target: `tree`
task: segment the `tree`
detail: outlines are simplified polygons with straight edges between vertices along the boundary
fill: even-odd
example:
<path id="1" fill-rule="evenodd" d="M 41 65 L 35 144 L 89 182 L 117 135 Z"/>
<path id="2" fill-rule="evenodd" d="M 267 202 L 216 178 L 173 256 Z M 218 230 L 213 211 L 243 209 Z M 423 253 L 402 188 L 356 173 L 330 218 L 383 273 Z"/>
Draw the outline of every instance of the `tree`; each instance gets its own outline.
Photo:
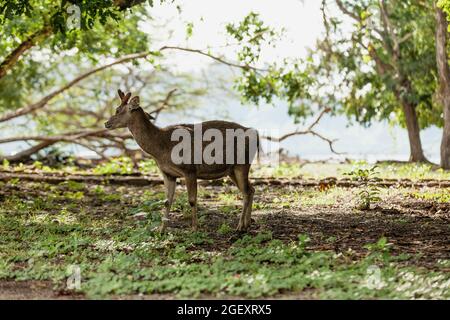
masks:
<path id="1" fill-rule="evenodd" d="M 89 78 L 54 97 L 51 105 L 35 111 L 32 118 L 25 125 L 23 129 L 18 125 L 14 131 L 15 134 L 6 138 L 0 138 L 0 144 L 14 142 L 33 142 L 31 146 L 14 155 L 1 157 L 0 160 L 4 159 L 16 162 L 25 162 L 35 155 L 44 155 L 63 144 L 77 145 L 94 152 L 102 159 L 107 159 L 112 152 L 117 151 L 122 152 L 133 160 L 144 156 L 137 151 L 131 135 L 127 130 L 109 131 L 102 126 L 108 115 L 113 115 L 118 103 L 117 91 L 113 88 L 128 88 L 134 94 L 142 97 L 142 106 L 156 118 L 162 112 L 171 112 L 189 110 L 193 110 L 198 102 L 198 98 L 204 96 L 207 92 L 203 81 L 197 80 L 194 76 L 186 74 L 179 74 L 175 75 L 166 67 L 150 70 L 146 68 L 137 69 L 128 64 L 125 71 L 114 69 L 109 69 Z M 27 134 L 20 134 L 21 130 Z"/>
<path id="2" fill-rule="evenodd" d="M 439 78 L 439 98 L 443 105 L 443 110 L 444 126 L 441 147 L 441 166 L 445 169 L 450 169 L 450 73 L 448 47 L 448 41 L 449 33 L 447 32 L 448 28 L 448 24 L 446 18 L 449 19 L 450 5 L 450 1 L 441 1 L 435 9 L 436 21 L 436 59 Z M 443 11 L 446 10 L 447 14 Z"/>
<path id="3" fill-rule="evenodd" d="M 4 59 L 0 64 L 0 79 L 4 77 L 11 68 L 13 68 L 21 56 L 31 48 L 54 36 L 53 46 L 57 46 L 57 44 L 69 44 L 74 45 L 74 40 L 80 35 L 74 30 L 70 30 L 71 26 L 70 21 L 78 20 L 80 30 L 87 30 L 92 29 L 100 22 L 103 26 L 110 20 L 118 21 L 122 18 L 119 12 L 124 11 L 137 5 L 142 4 L 146 0 L 125 0 L 103 1 L 76 0 L 72 1 L 62 0 L 55 3 L 55 1 L 17 0 L 0 0 L 0 24 L 2 28 L 2 34 L 13 34 L 15 38 L 10 38 L 7 47 L 12 49 L 8 54 L 4 54 L 0 49 L 0 55 L 4 55 Z M 76 6 L 79 10 L 79 16 L 71 16 L 76 13 L 71 5 Z M 75 31 L 69 35 L 67 31 Z M 148 1 L 152 5 L 152 1 Z"/>
<path id="4" fill-rule="evenodd" d="M 437 3 L 437 7 L 441 9 L 441 10 L 447 14 L 447 20 L 450 21 L 450 0 L 438 0 Z M 450 27 L 449 30 L 450 32 Z"/>
<path id="5" fill-rule="evenodd" d="M 205 95 L 205 90 L 191 83 L 194 77 L 183 74 L 174 75 L 163 64 L 164 60 L 160 52 L 149 51 L 151 40 L 148 33 L 141 30 L 138 25 L 141 20 L 151 21 L 145 8 L 139 7 L 128 13 L 126 21 L 113 14 L 144 1 L 115 1 L 106 6 L 110 2 L 100 1 L 94 6 L 93 1 L 82 11 L 81 28 L 68 29 L 45 19 L 50 15 L 60 15 L 65 18 L 66 3 L 62 0 L 60 8 L 44 1 L 5 1 L 0 3 L 0 14 L 2 33 L 0 44 L 0 56 L 6 57 L 3 61 L 4 73 L 0 80 L 0 130 L 10 129 L 15 135 L 1 138 L 0 143 L 24 141 L 31 143 L 30 147 L 14 155 L 2 158 L 14 161 L 25 161 L 35 154 L 46 150 L 59 143 L 79 144 L 105 158 L 107 148 L 117 148 L 130 155 L 133 149 L 129 145 L 130 135 L 106 133 L 103 126 L 105 116 L 111 114 L 116 102 L 116 88 L 133 90 L 136 95 L 142 90 L 144 80 L 147 87 L 142 94 L 150 109 L 157 114 L 164 109 L 172 110 L 192 106 L 198 96 Z M 136 73 L 130 63 L 145 65 L 147 74 Z M 120 64 L 126 66 L 128 71 L 124 73 L 114 67 Z M 45 27 L 49 29 L 37 39 L 34 35 Z M 157 58 L 158 62 L 151 68 L 151 63 Z M 11 48 L 22 48 L 14 51 L 11 56 Z M 151 93 L 150 98 L 144 93 Z"/>
<path id="6" fill-rule="evenodd" d="M 374 121 L 388 120 L 392 123 L 399 124 L 407 129 L 410 147 L 410 161 L 426 162 L 420 137 L 420 129 L 433 125 L 442 126 L 442 107 L 433 99 L 437 86 L 435 50 L 434 39 L 435 24 L 431 1 L 366 0 L 357 2 L 338 0 L 322 0 L 323 23 L 327 32 L 306 59 L 289 60 L 267 67 L 267 72 L 263 75 L 257 70 L 246 70 L 237 85 L 245 99 L 257 103 L 262 99 L 270 103 L 273 96 L 281 97 L 289 101 L 289 113 L 297 120 L 310 116 L 316 107 L 322 109 L 330 107 L 334 113 L 342 113 L 362 124 L 368 126 Z M 240 55 L 241 60 L 258 60 L 262 40 L 267 41 L 275 33 L 264 28 L 262 24 L 251 19 L 244 20 L 240 24 L 228 27 L 228 32 L 238 40 L 243 37 L 253 40 L 249 46 L 242 47 Z"/>
<path id="7" fill-rule="evenodd" d="M 102 126 L 107 117 L 113 113 L 117 101 L 116 92 L 118 87 L 141 95 L 145 107 L 156 116 L 162 111 L 176 111 L 186 109 L 194 109 L 198 98 L 209 92 L 216 93 L 218 77 L 206 80 L 198 75 L 179 73 L 175 74 L 165 62 L 163 53 L 177 50 L 206 56 L 219 63 L 236 68 L 246 69 L 252 67 L 227 61 L 221 57 L 196 49 L 172 46 L 164 46 L 150 50 L 152 42 L 150 35 L 157 33 L 158 23 L 153 23 L 146 10 L 137 7 L 123 20 L 96 21 L 90 28 L 61 31 L 29 48 L 28 54 L 21 56 L 5 76 L 0 79 L 0 131 L 9 132 L 7 137 L 0 137 L 0 144 L 15 142 L 25 142 L 31 145 L 20 152 L 9 156 L 0 156 L 0 160 L 4 159 L 23 163 L 38 154 L 45 154 L 50 150 L 63 144 L 79 145 L 92 151 L 102 158 L 106 158 L 113 149 L 117 149 L 134 159 L 135 151 L 131 135 L 125 131 L 121 132 L 109 132 Z M 0 52 L 7 54 L 18 32 L 16 25 L 25 25 L 32 27 L 34 23 L 40 23 L 27 16 L 20 16 L 16 19 L 3 21 L 5 28 L 5 36 L 0 41 Z M 152 31 L 139 29 L 139 22 L 147 21 L 148 28 L 156 28 Z M 115 66 L 123 65 L 127 71 L 123 72 Z"/>
<path id="8" fill-rule="evenodd" d="M 323 12 L 326 36 L 317 46 L 318 51 L 311 53 L 311 60 L 320 61 L 312 69 L 318 81 L 314 85 L 316 91 L 326 96 L 325 102 L 337 109 L 342 107 L 343 112 L 360 123 L 370 125 L 371 121 L 387 119 L 399 123 L 407 128 L 410 147 L 410 161 L 427 161 L 423 151 L 419 130 L 434 124 L 442 126 L 441 109 L 432 101 L 436 86 L 435 73 L 435 57 L 433 40 L 434 30 L 434 20 L 428 9 L 431 5 L 429 1 L 403 1 L 367 0 L 356 3 L 349 1 L 335 0 L 335 7 L 353 22 L 349 27 L 339 15 L 330 16 L 329 3 L 323 1 Z"/>
<path id="9" fill-rule="evenodd" d="M 52 91 L 57 85 L 57 79 L 66 79 L 74 78 L 79 68 L 92 69 L 99 61 L 112 57 L 120 57 L 148 51 L 150 39 L 146 33 L 139 29 L 138 22 L 147 16 L 147 12 L 142 8 L 135 8 L 134 12 L 129 14 L 125 23 L 108 19 L 102 23 L 98 21 L 88 29 L 75 28 L 64 33 L 60 31 L 56 33 L 52 30 L 48 37 L 28 48 L 27 54 L 22 54 L 13 65 L 8 64 L 8 71 L 0 80 L 0 112 L 8 110 L 10 114 L 15 110 L 32 104 L 43 99 L 41 92 Z M 40 11 L 50 10 L 54 7 L 45 2 L 34 7 L 32 16 L 21 15 L 12 20 L 2 19 L 2 38 L 0 42 L 0 57 L 6 57 L 3 61 L 8 60 L 12 48 L 23 46 L 22 38 L 29 32 L 40 29 L 45 22 L 39 14 Z M 65 65 L 59 63 L 65 55 L 70 55 L 78 68 L 68 70 Z"/>
<path id="10" fill-rule="evenodd" d="M 104 106 L 110 106 L 115 99 L 111 94 L 126 75 L 118 76 L 119 83 L 108 78 L 114 66 L 121 64 L 137 63 L 145 59 L 158 66 L 162 61 L 163 53 L 174 50 L 207 56 L 218 63 L 242 70 L 243 76 L 237 83 L 237 88 L 243 93 L 245 98 L 270 100 L 275 95 L 286 97 L 292 102 L 301 95 L 299 89 L 306 74 L 284 68 L 282 74 L 280 68 L 275 65 L 265 69 L 254 66 L 259 57 L 258 51 L 266 36 L 275 37 L 275 33 L 264 25 L 257 15 L 250 13 L 241 24 L 228 26 L 227 30 L 238 39 L 243 51 L 238 54 L 237 62 L 230 61 L 220 55 L 192 48 L 173 46 L 163 46 L 158 49 L 150 50 L 151 39 L 139 29 L 138 22 L 145 17 L 146 11 L 141 8 L 136 8 L 127 18 L 126 22 L 111 20 L 93 22 L 87 29 L 61 30 L 38 44 L 33 42 L 27 55 L 22 55 L 4 77 L 0 79 L 0 113 L 0 124 L 4 129 L 12 125 L 18 131 L 18 124 L 23 124 L 28 134 L 12 136 L 0 139 L 0 144 L 18 141 L 34 142 L 30 147 L 15 155 L 3 158 L 13 161 L 27 161 L 31 156 L 59 143 L 78 144 L 97 153 L 100 157 L 105 157 L 108 149 L 117 148 L 129 155 L 133 152 L 128 146 L 131 135 L 123 133 L 118 134 L 106 132 L 101 126 L 103 117 L 112 112 Z M 167 95 L 162 106 L 153 105 L 156 112 L 173 104 L 173 100 L 181 95 L 192 100 L 194 96 L 204 94 L 204 90 L 191 85 L 191 89 L 178 90 L 174 95 L 172 89 L 166 88 Z M 299 130 L 282 137 L 266 137 L 270 139 L 280 141 L 288 137 L 301 134 L 312 134 L 327 142 L 334 153 L 333 140 L 326 138 L 313 128 L 329 108 L 321 112 L 313 123 L 305 130 Z M 16 21 L 6 19 L 2 22 L 7 31 L 7 36 L 0 41 L 0 48 L 5 53 L 9 52 L 9 47 L 13 47 L 17 30 L 15 26 Z M 34 23 L 40 24 L 40 20 L 19 16 L 20 24 L 32 27 Z M 99 61 L 112 57 L 118 59 L 97 65 Z M 187 84 L 182 81 L 174 87 L 183 88 Z M 250 85 L 241 80 L 246 77 L 251 79 Z M 187 106 L 192 105 L 185 99 L 182 105 Z M 105 88 L 105 76 L 107 80 L 109 93 Z M 154 87 L 161 89 L 164 81 Z M 91 86 L 91 91 L 79 90 Z M 101 79 L 99 83 L 93 85 L 97 79 Z M 54 105 L 62 107 L 55 110 Z M 101 100 L 104 104 L 98 105 Z"/>

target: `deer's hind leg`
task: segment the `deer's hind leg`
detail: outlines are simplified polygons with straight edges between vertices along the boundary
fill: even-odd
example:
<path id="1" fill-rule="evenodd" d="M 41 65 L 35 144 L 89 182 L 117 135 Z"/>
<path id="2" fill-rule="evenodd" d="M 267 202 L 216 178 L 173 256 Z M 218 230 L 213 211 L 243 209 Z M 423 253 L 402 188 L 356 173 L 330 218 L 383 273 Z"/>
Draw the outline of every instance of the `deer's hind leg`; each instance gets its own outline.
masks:
<path id="1" fill-rule="evenodd" d="M 239 231 L 247 230 L 249 228 L 251 221 L 251 215 L 253 199 L 254 193 L 255 191 L 249 180 L 248 176 L 250 168 L 250 165 L 236 165 L 230 175 L 230 177 L 237 186 L 243 195 L 243 208 L 242 212 L 237 229 Z"/>
<path id="2" fill-rule="evenodd" d="M 197 209 L 197 177 L 192 175 L 193 176 L 189 175 L 185 177 L 186 184 L 188 195 L 188 200 L 191 207 L 192 221 L 192 228 L 195 232 L 198 228 Z"/>

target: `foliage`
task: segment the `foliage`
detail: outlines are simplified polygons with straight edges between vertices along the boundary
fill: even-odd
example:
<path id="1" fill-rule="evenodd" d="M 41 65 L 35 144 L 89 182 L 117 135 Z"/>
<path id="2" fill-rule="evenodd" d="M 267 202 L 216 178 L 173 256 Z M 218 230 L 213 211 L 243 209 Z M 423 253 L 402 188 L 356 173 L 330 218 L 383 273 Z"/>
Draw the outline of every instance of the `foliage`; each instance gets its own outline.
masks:
<path id="1" fill-rule="evenodd" d="M 0 23 L 4 24 L 6 22 L 25 18 L 32 19 L 42 15 L 46 23 L 51 25 L 55 32 L 65 33 L 69 30 L 72 12 L 71 6 L 77 6 L 80 11 L 79 21 L 81 29 L 86 30 L 93 29 L 96 23 L 105 24 L 110 20 L 117 21 L 123 19 L 123 15 L 119 12 L 129 8 L 136 4 L 142 3 L 147 1 L 130 1 L 124 0 L 120 1 L 80 0 L 70 1 L 66 0 L 54 1 L 16 0 L 15 1 L 5 0 L 0 1 Z M 153 1 L 149 0 L 149 5 L 153 6 Z"/>
<path id="2" fill-rule="evenodd" d="M 148 160 L 143 160 L 138 163 L 139 171 L 140 172 L 143 174 L 159 174 L 159 170 L 157 166 L 155 161 L 152 159 Z"/>
<path id="3" fill-rule="evenodd" d="M 56 136 L 79 131 L 102 128 L 107 115 L 113 114 L 118 102 L 116 94 L 118 87 L 140 95 L 143 107 L 156 116 L 161 112 L 191 110 L 199 105 L 198 99 L 208 93 L 215 94 L 212 85 L 215 79 L 208 79 L 208 85 L 203 81 L 197 81 L 201 75 L 176 71 L 159 53 L 154 52 L 145 59 L 134 60 L 116 67 L 108 68 L 85 79 L 54 97 L 41 110 L 22 116 L 13 126 L 10 121 L 0 123 L 0 128 L 20 136 L 21 131 L 26 131 L 26 135 Z M 110 62 L 112 58 L 120 58 L 126 55 L 147 52 L 152 44 L 152 35 L 158 33 L 161 25 L 151 17 L 144 6 L 134 6 L 132 11 L 126 11 L 126 20 L 122 17 L 124 13 L 115 8 L 112 1 L 102 2 L 108 12 L 117 12 L 117 19 L 100 19 L 102 12 L 93 13 L 93 23 L 85 28 L 77 28 L 63 32 L 54 32 L 34 43 L 31 49 L 23 54 L 11 70 L 4 76 L 0 78 L 0 112 L 8 112 L 29 106 L 39 101 L 52 92 L 65 86 L 78 76 L 100 66 Z M 61 9 L 46 2 L 24 1 L 30 5 L 31 17 L 26 14 L 26 9 L 4 9 L 14 15 L 14 19 L 4 19 L 1 24 L 3 37 L 0 42 L 0 57 L 6 57 L 16 48 L 47 23 L 43 19 L 53 10 L 65 10 L 68 3 L 63 3 Z M 84 150 L 89 149 L 101 157 L 106 157 L 109 152 L 120 150 L 125 154 L 136 149 L 136 144 L 130 141 L 129 137 L 124 139 L 107 135 L 100 137 L 91 137 L 62 140 L 39 152 L 38 156 L 47 159 L 50 154 L 55 161 L 62 159 L 59 150 L 63 150 L 73 154 L 78 152 L 77 146 Z M 89 11 L 88 6 L 99 7 L 98 1 L 90 1 L 85 9 Z M 139 4 L 135 1 L 125 1 L 114 1 L 114 4 L 126 3 Z M 168 91 L 178 90 L 168 98 Z M 88 23 L 90 13 L 86 13 L 86 23 Z M 31 140 L 26 143 L 36 143 Z"/>
<path id="4" fill-rule="evenodd" d="M 359 198 L 357 207 L 361 210 L 369 210 L 372 203 L 380 201 L 380 188 L 375 183 L 380 180 L 377 176 L 379 173 L 377 170 L 378 166 L 374 165 L 369 168 L 358 168 L 346 174 L 354 180 L 359 182 L 362 189 L 358 194 L 358 198 Z"/>
<path id="5" fill-rule="evenodd" d="M 319 86 L 323 89 L 327 106 L 342 107 L 343 112 L 360 123 L 368 125 L 374 120 L 385 120 L 405 126 L 401 105 L 403 100 L 415 106 L 421 128 L 425 128 L 433 124 L 441 126 L 442 122 L 440 115 L 442 111 L 441 106 L 433 101 L 433 96 L 436 90 L 436 71 L 434 37 L 434 13 L 430 10 L 431 0 L 420 3 L 413 1 L 392 1 L 387 6 L 391 31 L 398 39 L 398 53 L 394 52 L 396 44 L 383 23 L 381 8 L 377 1 L 368 1 L 358 4 L 353 4 L 348 1 L 342 1 L 345 8 L 360 17 L 360 22 L 352 21 L 351 34 L 340 32 L 346 21 L 335 15 L 328 18 L 328 35 L 318 46 L 318 51 L 310 53 L 315 61 L 321 61 L 316 65 L 314 76 L 324 80 Z M 404 84 L 397 83 L 399 78 L 403 78 Z M 329 81 L 333 78 L 342 80 L 336 81 Z M 334 94 L 340 91 L 340 95 Z"/>
<path id="6" fill-rule="evenodd" d="M 253 69 L 245 70 L 237 83 L 237 88 L 242 94 L 245 100 L 258 103 L 262 100 L 270 103 L 275 96 L 287 100 L 289 104 L 289 112 L 296 121 L 311 115 L 316 107 L 332 107 L 335 113 L 345 114 L 351 119 L 368 126 L 374 121 L 385 120 L 405 126 L 402 104 L 406 102 L 415 106 L 419 119 L 420 126 L 424 128 L 434 125 L 442 126 L 442 106 L 434 100 L 437 85 L 434 38 L 434 17 L 431 0 L 423 2 L 411 1 L 394 1 L 388 3 L 389 27 L 383 22 L 379 1 L 371 0 L 355 4 L 350 1 L 340 1 L 345 9 L 356 17 L 357 21 L 341 13 L 329 10 L 325 4 L 322 9 L 326 34 L 310 52 L 307 58 L 302 60 L 287 60 L 279 64 L 272 64 L 263 72 Z M 238 41 L 242 32 L 250 40 L 253 34 L 257 39 L 263 39 L 272 44 L 279 35 L 269 28 L 264 26 L 258 16 L 251 14 L 238 25 L 226 29 Z M 244 46 L 238 56 L 242 62 L 258 61 L 262 40 Z M 385 28 L 391 28 L 390 32 L 394 33 L 401 41 L 397 53 L 394 41 Z"/>
<path id="7" fill-rule="evenodd" d="M 246 65 L 251 65 L 259 60 L 261 51 L 260 46 L 264 43 L 270 45 L 272 44 L 272 38 L 277 34 L 274 30 L 265 25 L 263 21 L 260 19 L 259 15 L 251 11 L 239 24 L 228 24 L 226 27 L 226 31 L 241 44 L 242 48 L 238 53 L 238 59 Z"/>
<path id="8" fill-rule="evenodd" d="M 219 227 L 219 229 L 217 230 L 219 234 L 226 235 L 224 234 L 229 234 L 234 231 L 233 230 L 231 226 L 228 225 L 230 224 L 224 223 Z"/>
<path id="9" fill-rule="evenodd" d="M 145 11 L 141 9 L 134 12 L 128 16 L 126 22 L 117 23 L 108 20 L 104 24 L 97 23 L 87 30 L 75 29 L 66 34 L 59 33 L 50 35 L 39 42 L 31 50 L 34 54 L 25 53 L 7 75 L 0 79 L 0 111 L 16 109 L 41 98 L 42 92 L 48 92 L 74 78 L 82 70 L 90 69 L 105 57 L 118 57 L 128 54 L 148 50 L 149 36 L 138 27 L 139 21 L 145 19 L 147 15 Z M 36 1 L 31 18 L 26 16 L 4 21 L 2 28 L 2 39 L 0 43 L 0 57 L 5 57 L 30 36 L 33 31 L 39 30 L 45 22 L 41 20 L 52 13 L 48 12 L 54 8 L 50 3 Z"/>
<path id="10" fill-rule="evenodd" d="M 90 170 L 90 172 L 100 175 L 127 175 L 139 173 L 143 174 L 143 175 L 159 173 L 159 170 L 154 160 L 152 159 L 147 160 L 143 160 L 138 163 L 138 167 L 136 170 L 131 158 L 124 156 L 114 157 L 107 161 L 100 162 L 99 164 Z"/>
<path id="11" fill-rule="evenodd" d="M 427 191 L 426 190 L 416 191 L 408 194 L 411 196 L 411 197 L 424 200 L 430 200 L 435 201 L 439 203 L 450 203 L 450 188 L 444 188 L 443 190 L 439 192 Z"/>
<path id="12" fill-rule="evenodd" d="M 304 111 L 303 116 L 311 115 L 312 111 L 301 102 L 311 97 L 308 88 L 315 80 L 309 76 L 309 71 L 297 61 L 285 60 L 280 63 L 273 63 L 263 68 L 257 68 L 253 67 L 258 63 L 263 45 L 275 46 L 278 38 L 282 35 L 282 31 L 277 31 L 270 27 L 264 24 L 258 14 L 251 12 L 239 24 L 228 24 L 226 28 L 229 35 L 240 43 L 237 59 L 247 68 L 243 68 L 241 77 L 237 79 L 235 87 L 241 94 L 244 102 L 251 102 L 257 104 L 263 101 L 271 104 L 275 96 L 287 100 L 291 108 L 295 107 Z"/>
<path id="13" fill-rule="evenodd" d="M 441 8 L 447 15 L 447 20 L 450 21 L 450 1 L 448 0 L 438 0 L 437 2 L 437 6 Z M 448 28 L 449 32 L 450 32 L 450 24 Z"/>
<path id="14" fill-rule="evenodd" d="M 94 174 L 105 175 L 109 175 L 116 174 L 120 175 L 129 174 L 133 172 L 133 164 L 130 158 L 126 157 L 118 157 L 112 159 L 108 162 L 100 164 L 92 170 Z"/>

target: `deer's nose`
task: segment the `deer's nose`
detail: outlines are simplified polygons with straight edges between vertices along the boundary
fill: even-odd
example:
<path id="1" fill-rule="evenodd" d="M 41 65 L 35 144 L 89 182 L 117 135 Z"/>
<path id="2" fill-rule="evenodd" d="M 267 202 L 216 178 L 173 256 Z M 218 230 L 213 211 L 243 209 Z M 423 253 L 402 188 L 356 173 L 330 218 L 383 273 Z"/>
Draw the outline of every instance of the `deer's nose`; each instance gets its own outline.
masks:
<path id="1" fill-rule="evenodd" d="M 105 122 L 104 126 L 105 124 L 105 128 L 109 129 L 110 127 L 111 129 L 111 124 L 109 122 L 110 121 Z"/>

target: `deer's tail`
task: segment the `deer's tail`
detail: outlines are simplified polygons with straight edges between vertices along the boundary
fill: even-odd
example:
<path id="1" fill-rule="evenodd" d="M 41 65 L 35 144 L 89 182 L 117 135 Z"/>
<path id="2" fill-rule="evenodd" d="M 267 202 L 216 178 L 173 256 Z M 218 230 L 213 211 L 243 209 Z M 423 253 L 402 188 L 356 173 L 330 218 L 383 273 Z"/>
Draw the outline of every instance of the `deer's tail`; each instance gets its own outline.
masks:
<path id="1" fill-rule="evenodd" d="M 263 151 L 260 140 L 259 132 L 257 131 L 256 130 L 257 142 L 257 163 L 260 164 L 260 161 L 261 155 L 263 152 Z"/>

